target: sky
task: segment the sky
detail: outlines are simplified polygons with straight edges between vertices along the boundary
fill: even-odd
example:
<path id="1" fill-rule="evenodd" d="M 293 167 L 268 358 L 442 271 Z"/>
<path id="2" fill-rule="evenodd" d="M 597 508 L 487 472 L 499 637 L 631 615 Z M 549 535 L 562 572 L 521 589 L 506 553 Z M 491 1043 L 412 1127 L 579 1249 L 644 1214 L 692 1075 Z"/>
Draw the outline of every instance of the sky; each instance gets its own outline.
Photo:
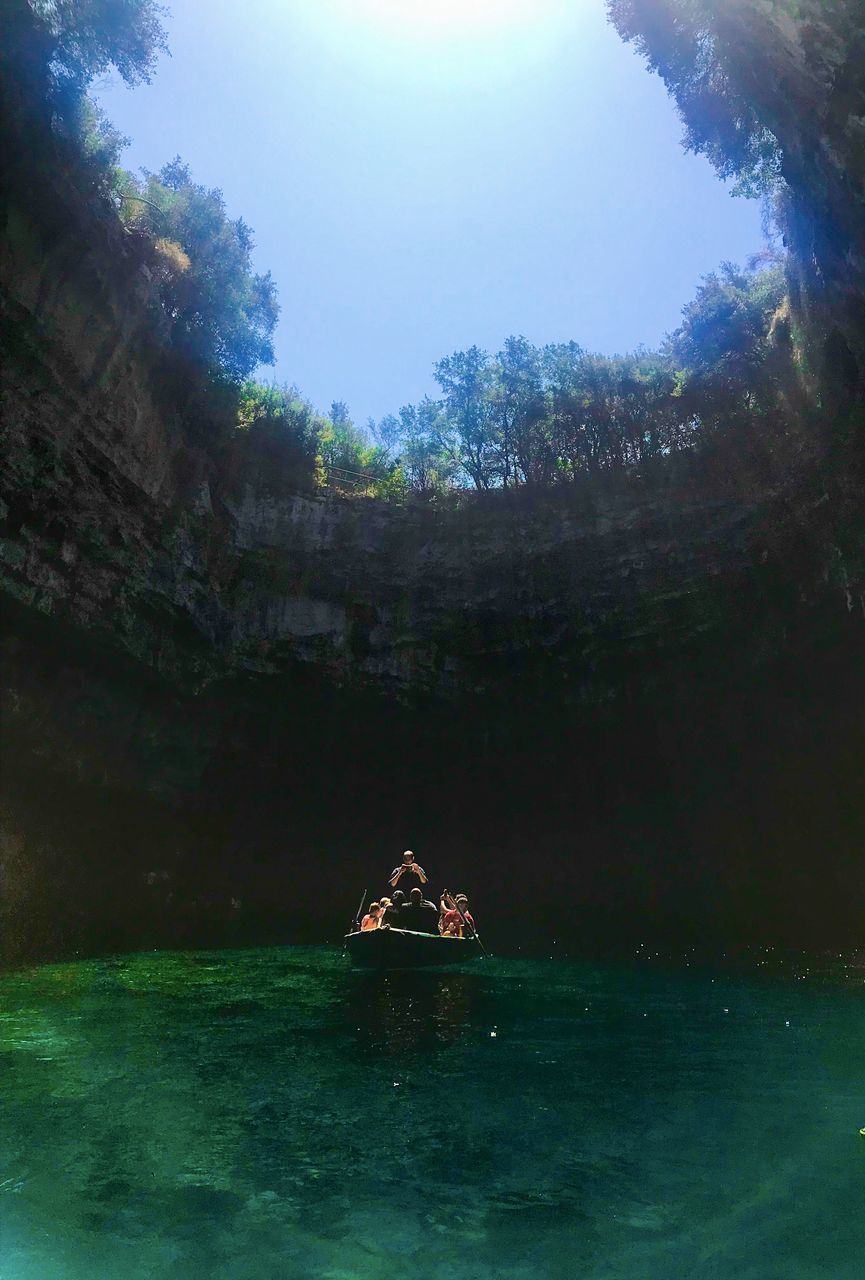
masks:
<path id="1" fill-rule="evenodd" d="M 223 190 L 230 216 L 241 216 L 254 229 L 256 270 L 272 270 L 283 309 L 275 338 L 276 364 L 263 378 L 297 385 L 319 410 L 343 399 L 360 423 L 437 392 L 432 372 L 436 359 L 475 344 L 495 353 L 509 334 L 522 334 L 535 344 L 569 341 L 609 354 L 655 345 L 672 329 L 701 277 L 725 260 L 742 261 L 763 246 L 758 203 L 732 197 L 705 159 L 683 152 L 681 124 L 662 84 L 606 22 L 603 0 L 167 0 L 170 56 L 161 60 L 153 83 L 130 90 L 116 76 L 100 81 L 95 94 L 115 124 L 132 139 L 125 166 L 155 169 L 179 153 L 198 182 Z"/>

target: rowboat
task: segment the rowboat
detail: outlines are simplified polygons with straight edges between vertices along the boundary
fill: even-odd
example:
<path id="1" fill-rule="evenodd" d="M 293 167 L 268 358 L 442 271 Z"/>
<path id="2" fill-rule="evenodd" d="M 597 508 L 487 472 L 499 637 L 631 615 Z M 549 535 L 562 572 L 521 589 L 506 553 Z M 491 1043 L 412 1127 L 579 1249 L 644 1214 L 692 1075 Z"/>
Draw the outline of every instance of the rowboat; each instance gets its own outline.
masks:
<path id="1" fill-rule="evenodd" d="M 455 938 L 387 927 L 364 931 L 354 931 L 345 936 L 344 945 L 356 967 L 382 969 L 449 965 L 474 960 L 483 953 L 476 938 Z"/>

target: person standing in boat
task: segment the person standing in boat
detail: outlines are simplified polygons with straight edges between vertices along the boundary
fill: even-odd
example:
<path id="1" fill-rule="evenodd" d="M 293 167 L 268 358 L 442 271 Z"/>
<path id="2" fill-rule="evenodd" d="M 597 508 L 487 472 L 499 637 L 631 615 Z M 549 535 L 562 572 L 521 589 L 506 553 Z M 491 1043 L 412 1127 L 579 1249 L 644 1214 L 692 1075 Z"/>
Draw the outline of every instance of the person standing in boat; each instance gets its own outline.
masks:
<path id="1" fill-rule="evenodd" d="M 416 876 L 423 884 L 427 884 L 428 878 L 423 868 L 418 865 L 412 851 L 408 850 L 403 853 L 402 862 L 394 870 L 389 879 L 389 883 L 392 888 L 396 887 L 403 875 L 408 873 Z"/>
<path id="2" fill-rule="evenodd" d="M 468 933 L 468 937 L 476 937 L 476 931 L 473 918 L 468 908 L 469 904 L 465 894 L 459 894 L 453 897 L 445 890 L 442 895 L 441 902 L 441 915 L 439 921 L 439 931 L 442 935 L 462 937 Z"/>

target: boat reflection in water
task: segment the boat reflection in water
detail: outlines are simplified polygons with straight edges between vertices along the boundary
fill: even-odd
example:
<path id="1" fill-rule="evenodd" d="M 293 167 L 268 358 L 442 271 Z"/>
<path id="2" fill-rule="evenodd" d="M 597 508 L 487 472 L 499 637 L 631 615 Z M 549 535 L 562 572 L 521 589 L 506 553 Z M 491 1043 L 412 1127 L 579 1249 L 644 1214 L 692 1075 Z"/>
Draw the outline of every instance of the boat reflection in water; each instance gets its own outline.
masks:
<path id="1" fill-rule="evenodd" d="M 456 1041 L 469 1021 L 476 1001 L 478 987 L 475 975 L 455 972 L 442 973 L 427 971 L 394 970 L 353 973 L 349 976 L 348 1015 L 352 1032 L 361 1053 L 378 1056 L 411 1054 L 442 1048 Z"/>

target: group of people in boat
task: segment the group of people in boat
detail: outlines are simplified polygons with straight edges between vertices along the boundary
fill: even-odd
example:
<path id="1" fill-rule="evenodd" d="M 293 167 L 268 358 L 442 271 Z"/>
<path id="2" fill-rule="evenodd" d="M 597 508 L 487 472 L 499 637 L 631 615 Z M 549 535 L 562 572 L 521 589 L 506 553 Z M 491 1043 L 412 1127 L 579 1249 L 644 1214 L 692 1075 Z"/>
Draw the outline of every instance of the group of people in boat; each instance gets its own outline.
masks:
<path id="1" fill-rule="evenodd" d="M 445 889 L 440 897 L 439 906 L 424 897 L 421 887 L 413 887 L 407 897 L 404 891 L 396 887 L 405 875 L 414 876 L 424 885 L 428 883 L 426 872 L 417 863 L 412 851 L 405 851 L 402 862 L 393 870 L 388 883 L 393 891 L 392 896 L 371 902 L 360 924 L 361 931 L 392 927 L 410 931 L 458 938 L 475 936 L 474 920 L 469 910 L 468 897 L 462 893 L 453 895 Z"/>

